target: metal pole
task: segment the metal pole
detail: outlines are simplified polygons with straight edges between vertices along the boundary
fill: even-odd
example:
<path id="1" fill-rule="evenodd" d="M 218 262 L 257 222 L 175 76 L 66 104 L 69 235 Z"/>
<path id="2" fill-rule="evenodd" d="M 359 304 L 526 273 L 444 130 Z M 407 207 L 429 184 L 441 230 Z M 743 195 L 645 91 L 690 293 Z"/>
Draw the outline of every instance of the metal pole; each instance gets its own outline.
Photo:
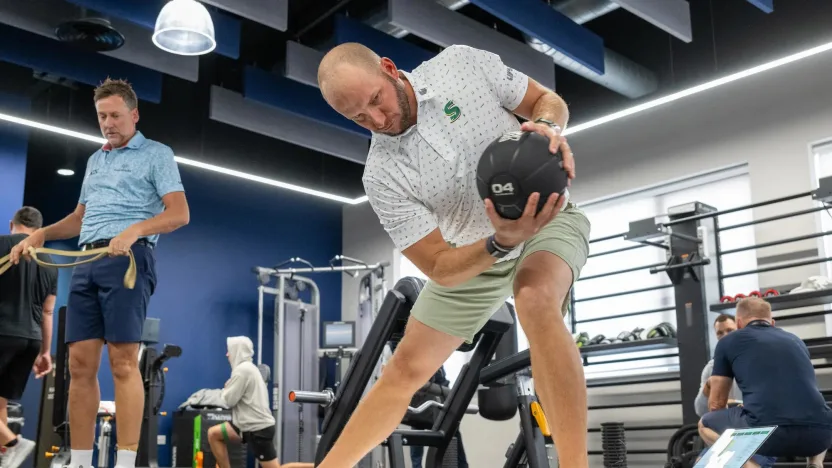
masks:
<path id="1" fill-rule="evenodd" d="M 258 325 L 257 348 L 257 358 L 258 366 L 262 364 L 262 357 L 263 351 L 262 346 L 263 328 L 264 306 L 264 296 L 263 285 L 258 286 Z"/>
<path id="2" fill-rule="evenodd" d="M 286 268 L 276 269 L 261 267 L 255 267 L 255 272 L 261 274 L 265 274 L 273 276 L 286 275 L 293 275 L 299 273 L 341 272 L 358 272 L 362 271 L 375 270 L 384 266 L 384 263 L 377 263 L 379 264 L 367 265 L 328 266 L 320 267 Z"/>
<path id="3" fill-rule="evenodd" d="M 719 228 L 719 232 L 744 227 L 765 223 L 812 213 L 826 209 L 824 206 L 820 206 L 795 212 L 778 215 L 754 220 L 737 224 L 735 224 Z"/>
<path id="4" fill-rule="evenodd" d="M 275 365 L 277 368 L 277 394 L 274 396 L 277 401 L 277 408 L 276 423 L 277 431 L 276 435 L 277 439 L 276 448 L 279 457 L 283 457 L 282 449 L 283 443 L 282 435 L 283 431 L 283 416 L 282 412 L 283 406 L 283 400 L 282 396 L 284 383 L 284 371 L 283 358 L 284 336 L 285 310 L 285 278 L 281 275 L 278 279 L 278 312 L 275 321 L 275 325 L 278 329 L 278 342 L 275 347 Z"/>
<path id="5" fill-rule="evenodd" d="M 705 213 L 662 223 L 663 226 L 671 226 L 702 219 L 715 217 L 736 212 L 769 205 L 792 200 L 812 195 L 813 191 L 806 192 L 751 204 L 730 209 Z"/>

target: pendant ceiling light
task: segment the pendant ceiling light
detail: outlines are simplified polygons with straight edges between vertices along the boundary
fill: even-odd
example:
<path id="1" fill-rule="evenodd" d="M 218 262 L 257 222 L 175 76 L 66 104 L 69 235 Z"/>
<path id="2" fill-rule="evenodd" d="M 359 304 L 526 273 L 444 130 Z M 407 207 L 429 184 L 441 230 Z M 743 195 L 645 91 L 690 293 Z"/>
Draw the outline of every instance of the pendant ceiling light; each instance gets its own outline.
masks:
<path id="1" fill-rule="evenodd" d="M 164 6 L 156 20 L 155 30 L 152 39 L 155 45 L 161 49 L 174 54 L 191 56 L 207 54 L 215 49 L 216 43 L 213 23 L 210 15 L 205 6 L 194 0 L 172 0 Z"/>

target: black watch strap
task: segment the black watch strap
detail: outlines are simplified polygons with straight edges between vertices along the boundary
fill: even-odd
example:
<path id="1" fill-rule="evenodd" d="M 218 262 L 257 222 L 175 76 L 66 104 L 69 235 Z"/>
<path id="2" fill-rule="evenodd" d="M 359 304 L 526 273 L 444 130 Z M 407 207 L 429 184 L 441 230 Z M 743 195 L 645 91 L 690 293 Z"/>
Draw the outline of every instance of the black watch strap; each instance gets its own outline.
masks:
<path id="1" fill-rule="evenodd" d="M 539 118 L 534 121 L 534 123 L 542 123 L 547 125 L 553 128 L 558 128 L 556 129 L 561 130 L 561 127 L 556 123 L 550 120 L 543 118 Z"/>
<path id="2" fill-rule="evenodd" d="M 495 258 L 502 258 L 509 254 L 513 249 L 502 246 L 497 243 L 495 239 L 495 235 L 490 235 L 486 240 L 486 249 L 491 256 Z"/>

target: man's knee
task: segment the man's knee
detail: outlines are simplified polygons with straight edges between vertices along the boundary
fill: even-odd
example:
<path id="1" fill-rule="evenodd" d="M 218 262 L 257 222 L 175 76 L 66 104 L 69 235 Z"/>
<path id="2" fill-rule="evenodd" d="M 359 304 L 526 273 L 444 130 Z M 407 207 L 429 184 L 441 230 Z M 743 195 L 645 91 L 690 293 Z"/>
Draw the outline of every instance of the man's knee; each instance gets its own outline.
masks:
<path id="1" fill-rule="evenodd" d="M 215 442 L 219 442 L 224 443 L 225 441 L 222 432 L 221 428 L 222 424 L 211 426 L 208 431 L 208 435 L 209 441 Z"/>
<path id="2" fill-rule="evenodd" d="M 521 319 L 535 320 L 536 319 L 551 320 L 551 315 L 561 315 L 562 307 L 568 295 L 573 283 L 572 270 L 562 258 L 549 252 L 541 251 L 532 254 L 525 258 L 519 267 L 514 282 L 514 294 L 517 311 Z M 546 319 L 540 316 L 545 315 Z"/>
<path id="3" fill-rule="evenodd" d="M 79 381 L 96 381 L 101 357 L 100 351 L 101 347 L 91 342 L 76 342 L 69 345 L 69 369 L 72 380 Z"/>
<path id="4" fill-rule="evenodd" d="M 129 359 L 120 358 L 118 359 L 111 359 L 111 370 L 114 380 L 123 380 L 128 379 L 138 372 L 138 365 L 137 361 Z"/>
<path id="5" fill-rule="evenodd" d="M 389 385 L 393 385 L 414 393 L 425 383 L 428 381 L 435 371 L 427 369 L 423 362 L 416 356 L 405 356 L 400 353 L 397 357 L 395 354 L 384 368 L 381 377 L 385 384 Z"/>
<path id="6" fill-rule="evenodd" d="M 125 345 L 115 345 L 111 344 L 108 349 L 109 350 L 110 364 L 113 377 L 116 381 L 128 379 L 138 372 L 138 345 L 129 344 Z"/>

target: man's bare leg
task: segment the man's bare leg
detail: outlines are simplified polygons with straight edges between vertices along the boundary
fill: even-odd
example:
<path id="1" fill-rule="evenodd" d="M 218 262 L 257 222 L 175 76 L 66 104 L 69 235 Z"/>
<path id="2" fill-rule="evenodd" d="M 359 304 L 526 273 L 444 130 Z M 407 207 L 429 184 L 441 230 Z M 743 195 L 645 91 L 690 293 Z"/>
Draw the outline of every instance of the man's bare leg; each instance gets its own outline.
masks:
<path id="1" fill-rule="evenodd" d="M 7 399 L 0 398 L 0 447 L 12 441 L 15 437 L 14 433 L 9 429 L 8 424 Z"/>
<path id="2" fill-rule="evenodd" d="M 823 451 L 823 452 L 819 454 L 809 458 L 807 458 L 807 467 L 813 467 L 813 465 L 818 468 L 822 468 L 824 466 L 823 464 L 827 451 Z"/>
<path id="3" fill-rule="evenodd" d="M 535 252 L 525 259 L 517 271 L 514 287 L 517 315 L 529 342 L 535 390 L 539 397 L 551 429 L 561 468 L 588 468 L 587 433 L 587 394 L 582 362 L 573 338 L 563 320 L 561 306 L 566 298 L 572 283 L 572 270 L 562 259 L 548 252 Z"/>
<path id="4" fill-rule="evenodd" d="M 716 433 L 714 430 L 704 426 L 700 418 L 698 425 L 698 431 L 700 436 L 707 446 L 712 446 L 716 441 L 719 437 L 720 434 Z"/>
<path id="5" fill-rule="evenodd" d="M 378 380 L 364 399 L 358 406 L 333 447 L 318 468 L 352 468 L 368 453 L 386 439 L 402 421 L 413 395 L 444 363 L 451 354 L 462 344 L 463 340 L 433 329 L 412 318 L 409 321 L 403 338 Z"/>
<path id="6" fill-rule="evenodd" d="M 98 373 L 103 345 L 103 340 L 94 339 L 76 342 L 69 344 L 69 360 L 70 380 L 68 404 L 69 421 L 71 434 L 72 465 L 88 467 L 92 466 L 92 453 L 95 435 L 95 428 L 100 400 L 100 391 L 98 379 Z"/>
<path id="7" fill-rule="evenodd" d="M 108 343 L 109 359 L 114 382 L 116 407 L 117 443 L 118 450 L 116 464 L 116 468 L 135 468 L 135 458 L 139 443 L 144 407 L 144 387 L 138 364 L 139 343 Z"/>
<path id="8" fill-rule="evenodd" d="M 211 451 L 219 468 L 230 468 L 230 462 L 225 437 L 222 432 L 222 426 L 225 425 L 225 430 L 229 441 L 239 441 L 240 437 L 228 423 L 222 423 L 211 427 L 208 431 L 208 438 Z"/>

